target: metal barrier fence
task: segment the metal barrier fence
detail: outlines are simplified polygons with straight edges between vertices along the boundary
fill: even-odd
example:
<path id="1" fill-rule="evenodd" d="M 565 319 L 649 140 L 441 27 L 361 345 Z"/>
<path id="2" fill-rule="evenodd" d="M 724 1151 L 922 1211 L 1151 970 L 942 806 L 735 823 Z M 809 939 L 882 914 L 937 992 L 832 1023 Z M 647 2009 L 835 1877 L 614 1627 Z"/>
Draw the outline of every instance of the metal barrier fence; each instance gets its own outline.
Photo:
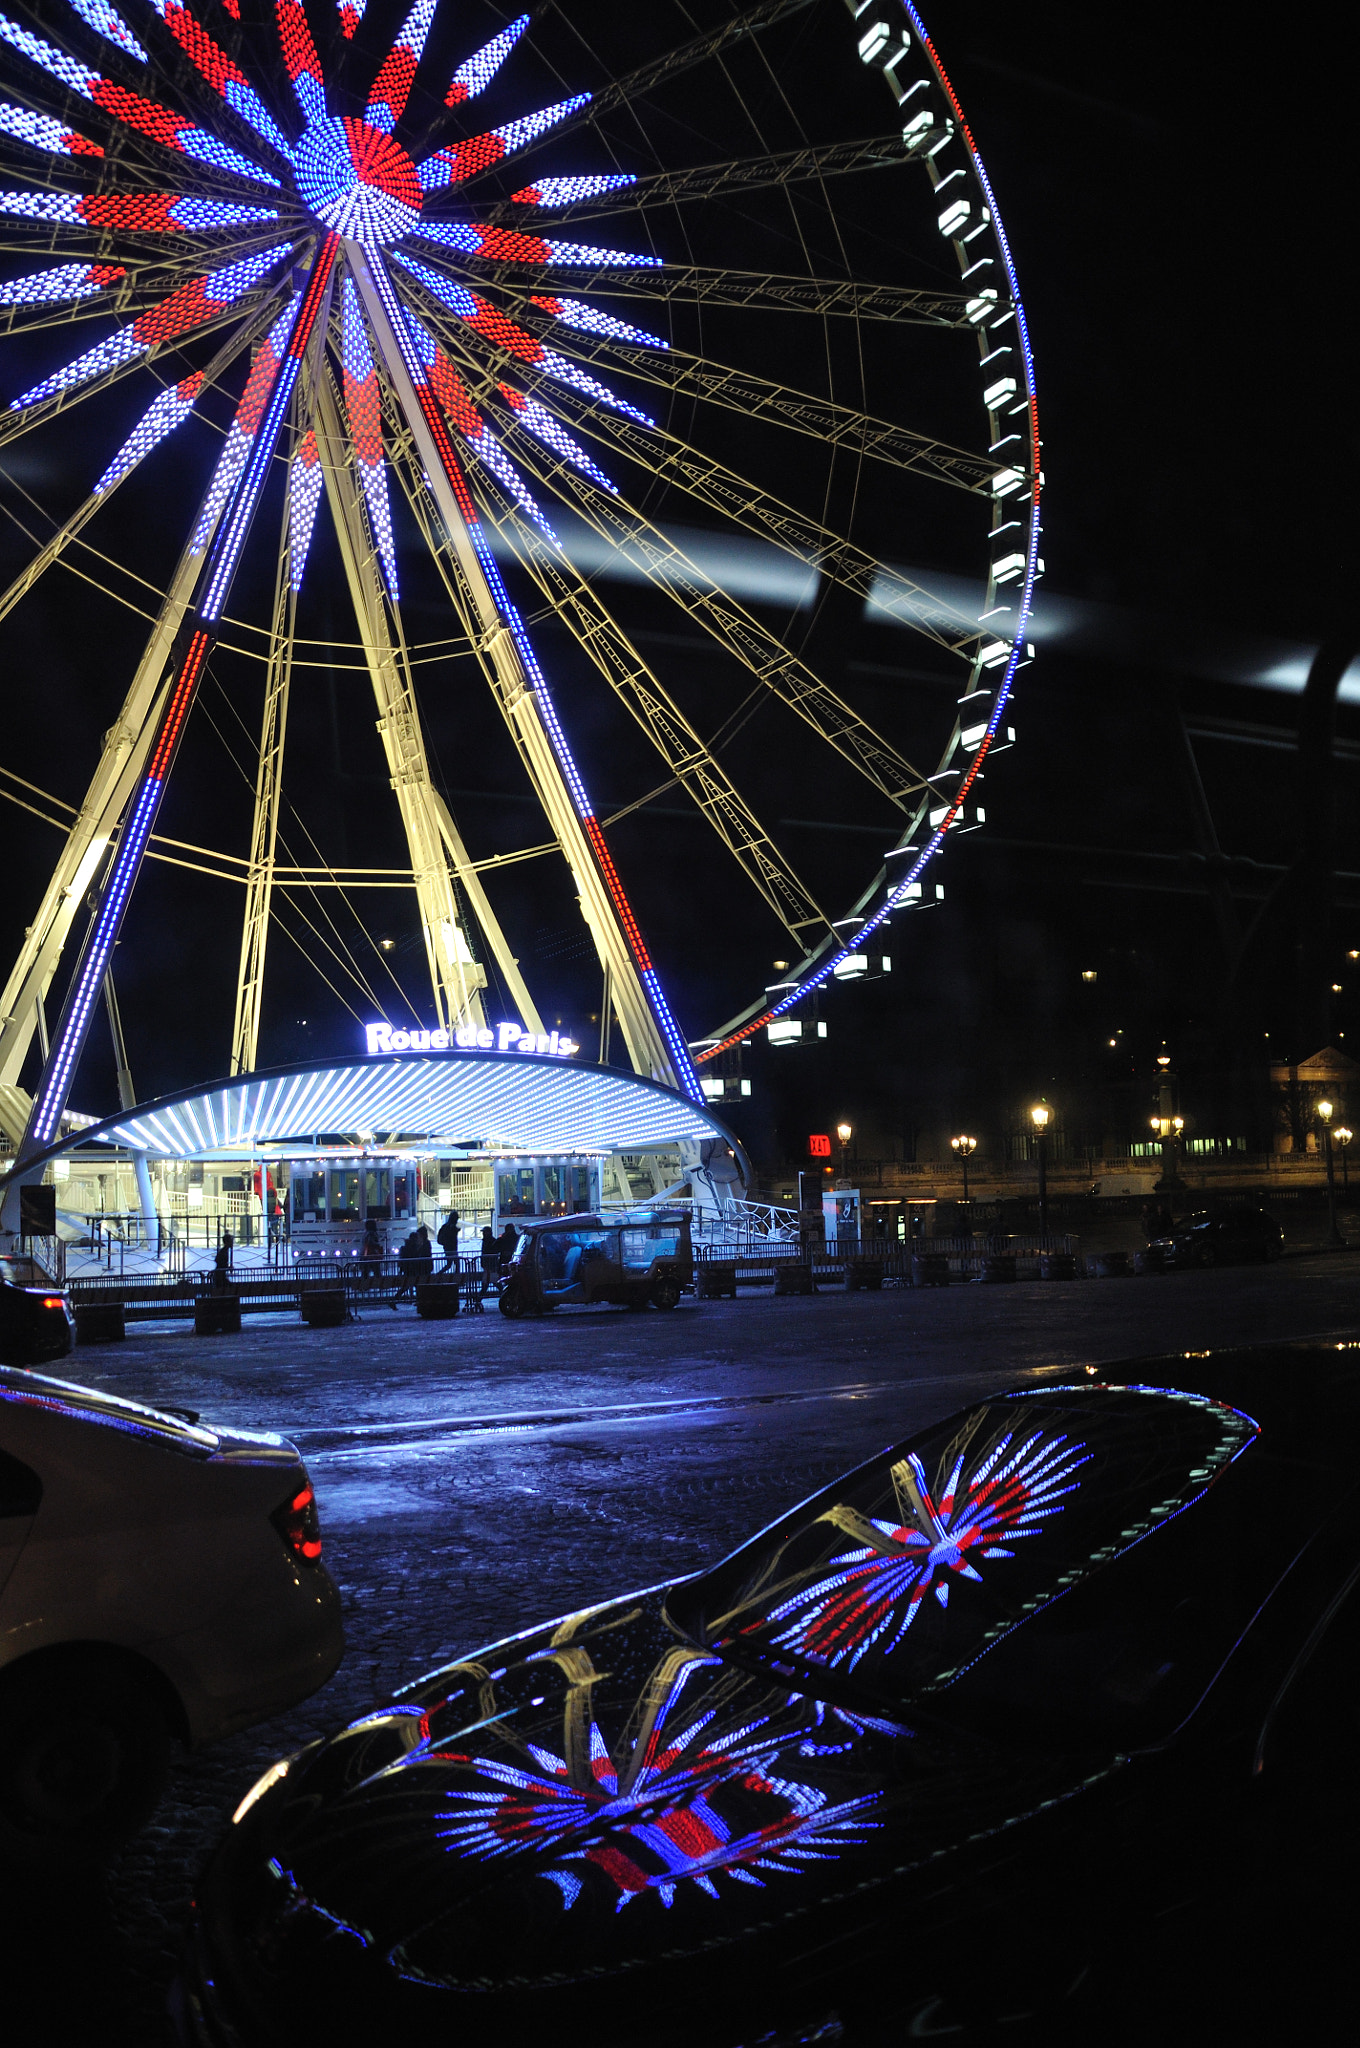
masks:
<path id="1" fill-rule="evenodd" d="M 277 1313 L 300 1308 L 304 1293 L 342 1288 L 349 1310 L 393 1305 L 413 1297 L 416 1284 L 429 1280 L 458 1285 L 461 1308 L 480 1308 L 485 1285 L 480 1259 L 459 1258 L 456 1274 L 436 1259 L 433 1272 L 396 1258 L 379 1261 L 335 1260 L 297 1261 L 281 1275 L 260 1267 L 243 1267 L 227 1273 L 227 1289 L 243 1313 Z M 212 1272 L 181 1272 L 153 1277 L 105 1275 L 75 1278 L 68 1289 L 72 1307 L 121 1301 L 127 1320 L 182 1319 L 193 1316 L 200 1298 L 220 1291 L 219 1275 Z"/>
<path id="2" fill-rule="evenodd" d="M 1081 1273 L 1080 1238 L 1069 1233 L 1050 1233 L 1046 1236 L 992 1233 L 970 1237 L 936 1237 L 895 1241 L 873 1238 L 773 1242 L 755 1249 L 744 1239 L 724 1244 L 708 1241 L 695 1246 L 696 1266 L 736 1265 L 738 1281 L 750 1283 L 773 1282 L 777 1267 L 810 1263 L 815 1277 L 840 1278 L 857 1262 L 881 1263 L 884 1281 L 910 1285 L 913 1256 L 947 1258 L 951 1278 L 970 1279 L 981 1277 L 987 1259 L 999 1255 L 1015 1258 L 1017 1279 L 1038 1277 L 1041 1259 L 1052 1254 L 1073 1256 Z"/>

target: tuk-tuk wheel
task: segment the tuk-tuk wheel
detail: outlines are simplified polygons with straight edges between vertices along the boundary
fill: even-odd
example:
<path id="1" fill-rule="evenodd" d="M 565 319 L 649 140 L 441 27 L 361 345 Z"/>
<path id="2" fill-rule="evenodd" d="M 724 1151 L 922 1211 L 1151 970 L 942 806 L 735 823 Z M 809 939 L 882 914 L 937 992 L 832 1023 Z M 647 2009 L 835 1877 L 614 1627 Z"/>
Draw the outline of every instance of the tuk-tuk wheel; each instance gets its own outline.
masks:
<path id="1" fill-rule="evenodd" d="M 499 1296 L 499 1311 L 508 1318 L 517 1319 L 524 1315 L 525 1309 L 519 1297 L 518 1290 L 514 1288 L 506 1288 Z"/>
<path id="2" fill-rule="evenodd" d="M 680 1288 L 672 1281 L 657 1282 L 652 1291 L 651 1298 L 653 1305 L 659 1309 L 674 1309 L 678 1304 L 680 1297 Z"/>

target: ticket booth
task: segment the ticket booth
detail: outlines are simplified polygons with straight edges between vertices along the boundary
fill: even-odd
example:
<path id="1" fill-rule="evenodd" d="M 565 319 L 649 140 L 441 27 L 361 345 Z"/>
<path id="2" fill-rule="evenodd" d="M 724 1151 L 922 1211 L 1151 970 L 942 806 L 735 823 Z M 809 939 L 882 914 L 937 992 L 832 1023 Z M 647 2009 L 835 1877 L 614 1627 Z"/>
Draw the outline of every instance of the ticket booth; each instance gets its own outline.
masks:
<path id="1" fill-rule="evenodd" d="M 414 1162 L 373 1160 L 362 1156 L 337 1160 L 303 1160 L 291 1162 L 290 1223 L 295 1252 L 301 1256 L 315 1255 L 358 1256 L 369 1222 L 373 1223 L 384 1254 L 392 1252 L 415 1225 L 419 1170 Z"/>
<path id="2" fill-rule="evenodd" d="M 528 1158 L 521 1156 L 496 1158 L 493 1168 L 494 1211 L 492 1227 L 498 1234 L 507 1224 L 525 1220 L 596 1212 L 600 1199 L 600 1160 L 568 1155 Z"/>

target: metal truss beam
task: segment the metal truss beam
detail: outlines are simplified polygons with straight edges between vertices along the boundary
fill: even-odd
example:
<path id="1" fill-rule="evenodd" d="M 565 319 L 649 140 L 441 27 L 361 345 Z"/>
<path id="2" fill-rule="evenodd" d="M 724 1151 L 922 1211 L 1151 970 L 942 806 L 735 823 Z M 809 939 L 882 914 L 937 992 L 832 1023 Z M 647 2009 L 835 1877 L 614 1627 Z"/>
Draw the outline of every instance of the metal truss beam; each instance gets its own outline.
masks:
<path id="1" fill-rule="evenodd" d="M 109 502 L 118 485 L 114 483 L 106 492 L 88 498 L 57 533 L 52 536 L 0 596 L 0 622 L 4 619 L 33 587 L 45 571 L 60 558 L 92 517 Z M 267 330 L 272 312 L 270 307 L 239 329 L 209 363 L 204 372 L 204 389 L 211 388 L 237 355 L 250 346 Z"/>
<path id="2" fill-rule="evenodd" d="M 666 302 L 674 300 L 751 310 L 797 312 L 820 317 L 847 317 L 972 331 L 966 294 L 833 280 L 670 263 L 659 269 L 618 268 L 572 271 L 572 294 L 602 292 L 614 297 Z M 553 289 L 543 279 L 549 274 L 521 264 L 510 265 L 469 258 L 462 260 L 495 285 L 524 296 Z M 989 302 L 989 327 L 1009 308 L 1008 300 Z M 561 272 L 552 272 L 550 276 L 560 284 Z"/>
<path id="3" fill-rule="evenodd" d="M 630 108 L 633 101 L 697 65 L 719 55 L 784 18 L 804 10 L 812 0 L 762 0 L 760 4 L 716 28 L 675 47 L 594 94 L 588 106 L 561 122 L 551 132 L 555 137 L 575 122 L 594 122 L 621 109 Z"/>
<path id="4" fill-rule="evenodd" d="M 106 734 L 101 756 L 52 877 L 0 998 L 0 1087 L 16 1084 L 34 1034 L 36 1004 L 44 997 L 58 965 L 73 922 L 104 867 L 132 794 L 145 769 L 173 678 L 165 676 L 172 645 L 192 601 L 205 553 L 217 526 L 215 521 L 200 551 L 184 551 L 117 720 Z"/>
<path id="5" fill-rule="evenodd" d="M 713 755 L 590 586 L 509 507 L 501 529 L 511 537 L 518 556 L 564 625 L 569 629 L 781 923 L 800 944 L 807 945 L 809 928 L 830 930 L 830 921 Z"/>
<path id="6" fill-rule="evenodd" d="M 753 418 L 765 419 L 812 437 L 824 445 L 845 449 L 985 496 L 997 468 L 996 460 L 813 395 L 784 387 L 762 377 L 673 348 L 663 352 L 613 341 L 595 341 L 559 326 L 553 328 L 552 341 L 559 352 L 583 362 L 625 365 L 634 376 L 678 395 L 699 398 Z"/>
<path id="7" fill-rule="evenodd" d="M 189 336 L 178 336 L 164 343 L 155 344 L 129 361 L 72 389 L 61 391 L 18 412 L 0 414 L 0 447 L 14 442 L 32 430 L 156 361 L 164 354 L 181 350 L 186 340 L 205 337 L 240 317 L 243 305 L 248 314 L 265 303 L 276 313 L 283 303 L 283 296 L 277 287 L 266 293 L 247 295 L 224 310 L 222 315 L 202 322 Z"/>
<path id="8" fill-rule="evenodd" d="M 232 1034 L 230 1073 L 253 1072 L 256 1066 L 282 789 L 282 769 L 295 642 L 296 592 L 292 589 L 289 503 L 285 493 L 276 575 L 270 645 L 257 765 L 252 832 Z"/>
<path id="9" fill-rule="evenodd" d="M 898 166 L 913 161 L 912 152 L 897 134 L 804 148 L 639 178 L 635 184 L 551 210 L 553 223 L 606 212 L 622 212 L 694 201 L 706 201 L 777 185 L 781 187 L 853 172 Z M 487 218 L 524 218 L 527 209 L 506 200 L 489 210 Z"/>
<path id="10" fill-rule="evenodd" d="M 378 335 L 389 378 L 446 535 L 447 546 L 431 548 L 529 774 L 531 783 L 573 874 L 580 906 L 603 966 L 609 966 L 616 1009 L 633 1069 L 675 1087 L 679 1080 L 594 852 L 566 785 L 544 723 L 537 694 L 488 583 L 443 458 L 409 376 L 380 291 L 363 252 L 352 248 L 348 257 L 370 321 Z"/>
<path id="11" fill-rule="evenodd" d="M 862 597 L 873 595 L 877 605 L 948 652 L 970 662 L 983 635 L 974 621 L 925 588 L 820 524 L 659 427 L 643 428 L 619 414 L 598 407 L 477 337 L 477 344 L 494 355 L 496 368 L 488 375 L 484 356 L 473 352 L 469 331 L 460 323 L 440 319 L 432 309 L 429 322 L 467 369 L 477 396 L 495 401 L 495 378 L 508 369 L 523 388 L 542 391 L 554 411 L 577 421 L 584 430 L 628 454 L 650 479 L 674 480 L 707 508 L 773 544 Z M 518 431 L 513 413 L 504 424 L 515 435 L 523 462 L 579 500 L 583 487 L 580 475 L 563 462 L 545 465 L 540 444 Z M 938 622 L 953 619 L 952 631 Z"/>
<path id="12" fill-rule="evenodd" d="M 313 409 L 327 497 L 332 511 L 348 585 L 378 709 L 378 727 L 409 848 L 436 1011 L 442 1028 L 485 1021 L 481 992 L 486 985 L 486 970 L 474 957 L 458 909 L 430 777 L 422 727 L 396 605 L 388 604 L 360 490 L 350 460 L 350 447 L 328 366 L 322 366 L 312 385 Z"/>
<path id="13" fill-rule="evenodd" d="M 546 459 L 540 465 L 537 446 L 519 450 L 525 468 L 553 486 L 600 536 L 613 546 L 632 551 L 647 575 L 700 626 L 896 806 L 905 808 L 928 787 L 928 779 L 764 626 L 711 582 L 671 539 L 625 501 L 598 490 L 571 466 Z"/>

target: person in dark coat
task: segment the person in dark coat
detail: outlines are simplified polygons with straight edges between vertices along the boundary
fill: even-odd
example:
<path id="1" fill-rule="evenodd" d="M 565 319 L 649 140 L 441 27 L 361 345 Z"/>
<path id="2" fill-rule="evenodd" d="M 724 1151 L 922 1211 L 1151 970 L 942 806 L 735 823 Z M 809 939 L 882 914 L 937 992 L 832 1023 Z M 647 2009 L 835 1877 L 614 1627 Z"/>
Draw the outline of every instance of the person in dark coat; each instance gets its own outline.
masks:
<path id="1" fill-rule="evenodd" d="M 376 1277 L 383 1258 L 383 1253 L 375 1221 L 368 1221 L 359 1255 L 362 1279 L 365 1285 L 371 1285 Z"/>
<path id="2" fill-rule="evenodd" d="M 447 1218 L 437 1233 L 437 1241 L 444 1253 L 446 1272 L 456 1269 L 458 1257 L 459 1217 L 457 1209 L 451 1209 Z"/>
<path id="3" fill-rule="evenodd" d="M 506 1273 L 512 1261 L 520 1233 L 516 1231 L 512 1223 L 507 1222 L 499 1238 L 495 1240 L 499 1259 L 499 1269 L 502 1275 Z"/>
<path id="4" fill-rule="evenodd" d="M 424 1277 L 421 1267 L 421 1232 L 417 1230 L 411 1232 L 403 1241 L 398 1252 L 399 1284 L 393 1306 L 409 1294 L 413 1295 L 417 1280 Z M 425 1247 L 428 1254 L 428 1239 Z"/>
<path id="5" fill-rule="evenodd" d="M 231 1231 L 225 1231 L 215 1256 L 212 1285 L 216 1291 L 225 1291 L 228 1286 L 232 1252 L 234 1248 L 234 1239 Z"/>
<path id="6" fill-rule="evenodd" d="M 412 1235 L 413 1259 L 416 1281 L 423 1281 L 432 1278 L 434 1267 L 434 1255 L 426 1227 L 420 1224 Z"/>
<path id="7" fill-rule="evenodd" d="M 480 1259 L 482 1274 L 482 1293 L 483 1299 L 494 1285 L 499 1271 L 500 1257 L 497 1241 L 490 1225 L 482 1227 L 481 1236 Z"/>

